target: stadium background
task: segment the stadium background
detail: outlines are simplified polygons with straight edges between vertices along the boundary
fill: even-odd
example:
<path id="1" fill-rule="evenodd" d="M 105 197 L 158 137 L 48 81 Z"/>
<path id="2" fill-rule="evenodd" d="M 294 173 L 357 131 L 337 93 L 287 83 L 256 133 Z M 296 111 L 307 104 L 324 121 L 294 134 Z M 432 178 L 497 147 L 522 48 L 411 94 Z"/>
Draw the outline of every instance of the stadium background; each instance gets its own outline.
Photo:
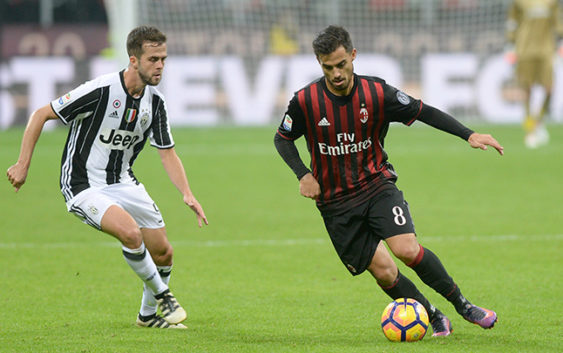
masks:
<path id="1" fill-rule="evenodd" d="M 512 67 L 503 60 L 504 29 L 508 0 L 354 0 L 345 2 L 333 0 L 168 0 L 164 1 L 100 0 L 3 0 L 0 74 L 0 128 L 22 125 L 32 111 L 86 80 L 125 67 L 127 60 L 124 44 L 127 31 L 139 24 L 155 24 L 167 34 L 170 59 L 160 88 L 167 97 L 172 125 L 269 125 L 278 121 L 294 91 L 321 74 L 310 45 L 316 33 L 328 24 L 337 23 L 348 28 L 359 51 L 356 72 L 381 76 L 390 83 L 466 121 L 502 123 L 518 123 L 523 114 L 518 102 L 520 95 L 513 82 Z M 555 92 L 550 111 L 553 122 L 563 122 L 563 84 L 563 66 L 559 60 L 556 66 Z"/>
<path id="2" fill-rule="evenodd" d="M 563 352 L 561 337 L 563 245 L 561 227 L 563 124 L 549 124 L 550 144 L 534 150 L 524 147 L 521 124 L 497 124 L 479 109 L 476 85 L 511 72 L 501 61 L 506 1 L 381 1 L 202 1 L 159 0 L 160 8 L 143 1 L 126 0 L 111 4 L 141 4 L 139 18 L 150 12 L 169 37 L 171 57 L 162 87 L 170 104 L 176 104 L 177 125 L 203 125 L 194 118 L 213 112 L 217 118 L 206 127 L 173 128 L 174 137 L 192 187 L 211 223 L 201 230 L 163 169 L 157 152 L 148 146 L 135 163 L 135 171 L 165 216 L 168 235 L 174 249 L 173 291 L 189 313 L 187 333 L 138 329 L 134 323 L 141 292 L 140 284 L 122 258 L 119 242 L 78 221 L 67 212 L 58 186 L 60 160 L 67 129 L 59 127 L 41 134 L 25 186 L 16 194 L 6 179 L 0 185 L 0 266 L 2 270 L 0 352 L 267 352 L 369 353 L 373 352 L 456 353 L 479 352 Z M 428 96 L 425 87 L 435 86 L 441 94 L 470 102 L 447 107 L 474 129 L 495 136 L 505 148 L 505 155 L 471 149 L 460 139 L 417 122 L 408 128 L 393 123 L 385 144 L 414 218 L 420 242 L 439 255 L 470 301 L 497 311 L 501 321 L 487 332 L 464 321 L 444 299 L 424 285 L 410 269 L 399 262 L 398 266 L 453 322 L 455 333 L 446 339 L 429 337 L 410 345 L 388 343 L 379 326 L 382 311 L 389 302 L 368 273 L 353 278 L 339 260 L 312 201 L 299 196 L 297 180 L 275 151 L 272 139 L 291 87 L 290 78 L 318 77 L 321 72 L 310 50 L 310 39 L 329 22 L 340 22 L 350 28 L 360 53 L 357 67 L 371 55 L 384 77 L 402 81 L 400 86 L 438 106 L 444 97 Z M 98 73 L 123 66 L 112 54 L 105 3 L 94 0 L 0 0 L 2 51 L 0 95 L 0 164 L 5 170 L 17 160 L 24 125 L 30 111 Z M 501 122 L 519 121 L 519 114 L 498 115 L 506 106 L 515 107 L 518 94 L 507 77 L 492 110 Z M 447 90 L 425 78 L 424 65 L 453 71 Z M 254 111 L 257 122 L 241 122 L 230 102 L 234 93 L 244 93 L 243 109 Z M 276 105 L 256 106 L 270 97 L 254 87 L 263 70 L 277 74 L 262 88 L 273 89 Z M 118 9 L 117 24 L 127 27 L 135 9 Z M 283 31 L 273 25 L 277 20 L 288 23 Z M 41 4 L 51 4 L 51 11 L 40 12 Z M 235 78 L 235 91 L 225 77 Z M 337 3 L 348 4 L 335 12 Z M 429 54 L 431 62 L 420 64 Z M 362 73 L 375 68 L 368 64 Z"/>

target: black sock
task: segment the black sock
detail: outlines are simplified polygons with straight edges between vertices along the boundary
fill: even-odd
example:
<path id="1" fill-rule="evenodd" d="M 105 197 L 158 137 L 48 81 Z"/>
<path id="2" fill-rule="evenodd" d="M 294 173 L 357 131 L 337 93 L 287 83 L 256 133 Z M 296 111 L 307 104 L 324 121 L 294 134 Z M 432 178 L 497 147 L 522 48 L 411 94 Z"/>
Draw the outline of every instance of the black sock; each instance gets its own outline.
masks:
<path id="1" fill-rule="evenodd" d="M 423 282 L 432 288 L 453 304 L 457 312 L 463 315 L 471 305 L 463 296 L 459 288 L 449 275 L 439 259 L 432 251 L 421 246 L 420 247 L 420 252 L 416 259 L 412 263 L 408 264 L 417 274 Z"/>
<path id="2" fill-rule="evenodd" d="M 399 272 L 397 277 L 394 282 L 390 286 L 386 287 L 380 285 L 383 291 L 394 300 L 400 298 L 410 298 L 414 299 L 420 303 L 426 310 L 429 316 L 429 319 L 431 322 L 435 315 L 439 312 L 422 294 L 413 283 L 408 278 L 404 276 Z"/>

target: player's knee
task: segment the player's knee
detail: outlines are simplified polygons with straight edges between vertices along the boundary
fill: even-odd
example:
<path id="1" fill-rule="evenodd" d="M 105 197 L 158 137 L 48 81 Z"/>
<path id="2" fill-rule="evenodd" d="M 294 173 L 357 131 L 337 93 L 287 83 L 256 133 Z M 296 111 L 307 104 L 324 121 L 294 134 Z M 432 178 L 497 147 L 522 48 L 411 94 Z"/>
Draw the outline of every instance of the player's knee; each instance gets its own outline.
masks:
<path id="1" fill-rule="evenodd" d="M 420 251 L 420 246 L 416 243 L 412 244 L 408 243 L 410 244 L 404 244 L 406 245 L 393 250 L 394 255 L 402 261 L 403 263 L 408 264 L 413 262 L 417 257 Z"/>
<path id="2" fill-rule="evenodd" d="M 130 228 L 122 231 L 121 232 L 119 237 L 123 245 L 129 248 L 134 249 L 138 248 L 141 246 L 142 242 L 142 234 L 139 228 Z"/>
<path id="3" fill-rule="evenodd" d="M 153 250 L 154 253 L 151 253 L 151 254 L 156 265 L 161 266 L 168 266 L 172 265 L 173 253 L 173 249 L 171 245 L 167 244 L 168 245 L 162 248 Z"/>

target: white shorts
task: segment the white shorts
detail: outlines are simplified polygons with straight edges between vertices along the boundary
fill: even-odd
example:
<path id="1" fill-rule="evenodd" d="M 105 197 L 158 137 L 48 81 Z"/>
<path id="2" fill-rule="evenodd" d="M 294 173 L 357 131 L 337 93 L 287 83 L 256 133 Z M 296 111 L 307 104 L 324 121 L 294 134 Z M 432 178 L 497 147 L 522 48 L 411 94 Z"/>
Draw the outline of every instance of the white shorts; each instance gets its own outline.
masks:
<path id="1" fill-rule="evenodd" d="M 109 207 L 116 204 L 130 214 L 137 223 L 140 228 L 158 229 L 165 226 L 162 216 L 158 208 L 152 199 L 148 194 L 143 184 L 117 183 L 102 187 L 92 187 L 81 192 L 66 203 L 68 211 L 76 215 L 85 223 L 101 230 L 101 221 L 103 216 Z"/>

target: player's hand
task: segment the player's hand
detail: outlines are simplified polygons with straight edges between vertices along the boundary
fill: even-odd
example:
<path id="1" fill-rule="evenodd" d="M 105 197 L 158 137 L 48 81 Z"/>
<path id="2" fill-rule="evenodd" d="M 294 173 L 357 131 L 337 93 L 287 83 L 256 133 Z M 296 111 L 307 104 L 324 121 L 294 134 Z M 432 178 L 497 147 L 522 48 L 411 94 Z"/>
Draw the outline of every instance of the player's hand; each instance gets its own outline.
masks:
<path id="1" fill-rule="evenodd" d="M 302 196 L 316 200 L 320 197 L 321 192 L 319 183 L 318 182 L 311 173 L 308 173 L 300 179 L 300 192 Z"/>
<path id="2" fill-rule="evenodd" d="M 468 140 L 469 144 L 474 148 L 478 148 L 483 150 L 487 150 L 487 146 L 492 146 L 498 151 L 500 155 L 503 155 L 504 148 L 498 143 L 498 141 L 488 134 L 472 133 Z"/>
<path id="3" fill-rule="evenodd" d="M 200 228 L 204 225 L 202 224 L 208 225 L 209 224 L 202 207 L 197 200 L 193 195 L 186 195 L 188 196 L 184 196 L 184 202 L 193 210 L 196 215 L 198 223 L 198 225 Z"/>
<path id="4" fill-rule="evenodd" d="M 506 45 L 504 49 L 504 60 L 510 64 L 511 65 L 515 64 L 517 60 L 517 57 L 514 45 Z"/>
<path id="5" fill-rule="evenodd" d="M 21 187 L 25 183 L 27 176 L 28 168 L 17 163 L 11 166 L 7 171 L 7 175 L 8 179 L 14 188 L 17 193 Z"/>

